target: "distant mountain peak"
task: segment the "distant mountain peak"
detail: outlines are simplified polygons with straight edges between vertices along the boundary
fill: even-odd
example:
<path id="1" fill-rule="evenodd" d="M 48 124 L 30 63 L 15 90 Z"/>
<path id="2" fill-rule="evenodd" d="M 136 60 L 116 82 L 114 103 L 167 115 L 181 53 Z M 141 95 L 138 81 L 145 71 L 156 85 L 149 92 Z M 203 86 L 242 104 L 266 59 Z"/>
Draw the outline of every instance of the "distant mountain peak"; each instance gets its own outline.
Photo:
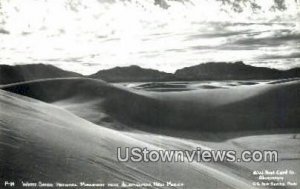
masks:
<path id="1" fill-rule="evenodd" d="M 105 70 L 101 70 L 98 72 L 89 77 L 101 79 L 106 81 L 115 82 L 125 82 L 134 81 L 138 82 L 151 81 L 165 81 L 170 80 L 173 76 L 172 74 L 152 69 L 148 69 L 135 65 L 129 65 L 131 66 L 121 67 L 117 67 Z"/>
<path id="2" fill-rule="evenodd" d="M 241 61 L 236 62 L 214 62 L 204 63 L 193 66 L 180 69 L 175 72 L 175 77 L 180 80 L 236 80 L 245 79 L 243 80 L 252 79 L 275 79 L 291 77 L 299 77 L 300 75 L 292 74 L 286 71 L 282 71 L 270 68 L 262 67 L 257 67 L 245 64 Z M 294 73 L 298 73 L 295 70 Z"/>
<path id="3" fill-rule="evenodd" d="M 18 82 L 34 80 L 39 79 L 53 78 L 74 77 L 81 77 L 83 76 L 77 73 L 63 70 L 52 65 L 39 63 L 39 64 L 14 65 L 13 66 L 9 65 L 0 65 L 0 84 L 8 84 Z"/>

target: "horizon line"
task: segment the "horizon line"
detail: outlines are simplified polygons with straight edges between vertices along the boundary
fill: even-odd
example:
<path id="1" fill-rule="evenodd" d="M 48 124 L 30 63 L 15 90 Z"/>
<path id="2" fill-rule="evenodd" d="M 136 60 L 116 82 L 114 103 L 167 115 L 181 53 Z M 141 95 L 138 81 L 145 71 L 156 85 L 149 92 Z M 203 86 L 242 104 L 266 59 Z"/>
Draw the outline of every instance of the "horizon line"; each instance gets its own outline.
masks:
<path id="1" fill-rule="evenodd" d="M 225 62 L 219 61 L 213 61 L 209 62 L 204 62 L 188 66 L 187 66 L 177 69 L 173 72 L 169 72 L 153 68 L 147 67 L 143 67 L 139 65 L 135 64 L 133 64 L 122 66 L 115 66 L 110 68 L 104 69 L 100 69 L 93 73 L 89 74 L 83 74 L 79 72 L 75 71 L 72 71 L 68 69 L 61 68 L 60 66 L 53 64 L 38 62 L 40 63 L 17 63 L 12 65 L 8 64 L 0 64 L 0 66 L 18 66 L 35 65 L 39 65 L 52 66 L 65 71 L 73 72 L 79 74 L 83 76 L 90 76 L 102 71 L 110 70 L 116 68 L 126 68 L 134 66 L 144 69 L 157 71 L 169 74 L 175 74 L 176 72 L 177 71 L 181 69 L 188 68 L 204 64 L 216 64 L 220 63 L 231 64 L 243 64 L 247 66 L 259 68 L 266 68 L 281 71 L 286 71 L 291 70 L 296 68 L 300 68 L 300 66 L 293 67 L 286 69 L 281 69 L 270 67 L 263 66 L 259 66 L 248 64 L 243 61 L 223 61 Z"/>

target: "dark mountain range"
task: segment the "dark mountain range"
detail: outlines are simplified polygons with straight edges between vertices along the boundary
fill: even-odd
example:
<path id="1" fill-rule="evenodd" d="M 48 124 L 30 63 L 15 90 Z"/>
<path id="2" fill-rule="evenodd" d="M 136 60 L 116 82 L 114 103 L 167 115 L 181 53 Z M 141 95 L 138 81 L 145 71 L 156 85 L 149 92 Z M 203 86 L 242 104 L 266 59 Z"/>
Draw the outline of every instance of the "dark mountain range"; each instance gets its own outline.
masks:
<path id="1" fill-rule="evenodd" d="M 300 68 L 295 68 L 288 70 L 284 71 L 284 77 L 289 78 L 296 77 L 300 77 Z"/>
<path id="2" fill-rule="evenodd" d="M 51 65 L 39 64 L 28 64 L 26 65 L 18 65 L 14 66 L 6 65 L 0 65 L 0 84 L 5 84 L 34 80 L 38 79 L 55 78 L 76 77 L 80 77 L 83 75 L 74 72 L 66 71 Z"/>
<path id="3" fill-rule="evenodd" d="M 110 82 L 133 82 L 158 81 L 168 81 L 173 80 L 175 79 L 173 75 L 169 73 L 163 72 L 157 70 L 149 69 L 145 69 L 135 65 L 131 65 L 133 66 L 123 67 L 116 67 L 111 69 L 105 70 L 101 70 L 98 72 L 88 77 L 99 79 L 101 79 Z"/>
<path id="4" fill-rule="evenodd" d="M 228 63 L 224 62 L 213 62 L 209 63 L 201 64 L 194 66 L 188 67 L 181 69 L 177 70 L 174 75 L 179 80 L 237 80 L 260 79 L 276 79 L 296 77 L 300 77 L 300 68 L 296 68 L 289 70 L 284 71 L 280 70 L 262 67 L 256 67 L 244 64 L 243 62 Z"/>
<path id="5" fill-rule="evenodd" d="M 34 80 L 38 79 L 55 78 L 80 77 L 86 77 L 103 80 L 109 82 L 147 82 L 170 81 L 186 81 L 209 80 L 233 80 L 278 79 L 291 78 L 300 77 L 300 68 L 295 68 L 288 70 L 280 70 L 262 67 L 256 67 L 244 64 L 243 62 L 225 63 L 227 62 L 213 62 L 209 63 L 206 63 L 180 69 L 173 74 L 151 69 L 145 69 L 135 65 L 126 67 L 117 67 L 105 70 L 101 70 L 94 74 L 87 76 L 82 75 L 74 72 L 66 71 L 51 65 L 39 64 L 18 65 L 14 66 L 4 65 L 0 65 L 0 84 L 6 84 L 18 82 Z"/>

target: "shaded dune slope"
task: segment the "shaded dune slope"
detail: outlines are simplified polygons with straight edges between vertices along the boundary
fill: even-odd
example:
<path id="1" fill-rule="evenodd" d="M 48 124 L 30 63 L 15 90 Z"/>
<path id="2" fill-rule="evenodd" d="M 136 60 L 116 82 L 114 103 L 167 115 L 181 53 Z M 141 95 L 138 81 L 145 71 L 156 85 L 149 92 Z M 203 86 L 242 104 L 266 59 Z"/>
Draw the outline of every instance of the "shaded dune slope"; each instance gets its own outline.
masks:
<path id="1" fill-rule="evenodd" d="M 99 80 L 76 78 L 70 79 L 56 79 L 42 80 L 9 85 L 2 87 L 5 90 L 27 96 L 47 102 L 54 103 L 66 103 L 71 102 L 76 104 L 88 103 L 94 107 L 94 111 L 98 111 L 104 113 L 111 119 L 130 126 L 151 130 L 165 128 L 179 130 L 220 131 L 242 131 L 263 129 L 282 129 L 299 128 L 300 101 L 299 96 L 300 82 L 296 81 L 274 84 L 264 84 L 252 86 L 243 86 L 232 89 L 216 89 L 212 90 L 206 89 L 191 91 L 161 93 L 136 91 L 118 87 Z M 89 110 L 82 108 L 81 113 Z M 87 118 L 82 113 L 81 117 Z"/>

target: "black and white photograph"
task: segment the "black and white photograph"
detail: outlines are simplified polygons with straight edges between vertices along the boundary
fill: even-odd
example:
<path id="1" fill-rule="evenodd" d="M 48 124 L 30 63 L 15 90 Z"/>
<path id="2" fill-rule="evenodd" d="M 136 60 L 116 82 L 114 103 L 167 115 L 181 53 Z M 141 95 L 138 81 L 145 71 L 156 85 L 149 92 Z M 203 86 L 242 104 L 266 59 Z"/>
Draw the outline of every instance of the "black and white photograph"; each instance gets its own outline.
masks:
<path id="1" fill-rule="evenodd" d="M 300 0 L 0 0 L 0 189 L 17 189 L 51 188 L 56 189 L 113 189 L 117 188 L 166 189 L 172 188 L 185 189 L 300 189 Z"/>

